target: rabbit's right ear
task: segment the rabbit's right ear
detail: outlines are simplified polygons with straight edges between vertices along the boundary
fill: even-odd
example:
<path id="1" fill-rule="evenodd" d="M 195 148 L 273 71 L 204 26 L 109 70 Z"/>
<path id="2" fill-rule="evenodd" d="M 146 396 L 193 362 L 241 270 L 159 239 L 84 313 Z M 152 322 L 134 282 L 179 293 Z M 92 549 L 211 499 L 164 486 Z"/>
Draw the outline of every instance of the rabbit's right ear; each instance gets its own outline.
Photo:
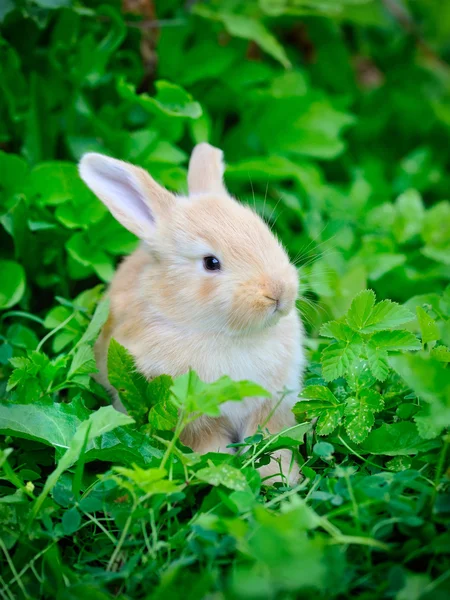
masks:
<path id="1" fill-rule="evenodd" d="M 228 194 L 223 182 L 224 167 L 223 152 L 207 143 L 201 143 L 195 146 L 190 158 L 188 172 L 188 184 L 189 194 L 209 193 Z"/>
<path id="2" fill-rule="evenodd" d="M 151 238 L 158 221 L 168 215 L 175 201 L 175 197 L 158 183 L 144 170 L 128 163 L 95 153 L 88 153 L 83 156 L 79 165 L 79 172 L 82 179 L 106 206 L 117 220 L 127 229 L 142 239 L 147 239 Z"/>

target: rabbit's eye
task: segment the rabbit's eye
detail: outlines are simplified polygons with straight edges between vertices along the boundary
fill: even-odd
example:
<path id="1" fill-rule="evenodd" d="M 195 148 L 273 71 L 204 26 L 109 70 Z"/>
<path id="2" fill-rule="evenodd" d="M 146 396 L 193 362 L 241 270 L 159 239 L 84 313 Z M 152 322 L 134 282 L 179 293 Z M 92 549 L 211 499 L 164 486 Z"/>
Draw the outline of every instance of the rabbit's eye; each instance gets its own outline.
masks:
<path id="1" fill-rule="evenodd" d="M 219 260 L 214 256 L 205 256 L 203 260 L 203 265 L 205 269 L 205 270 L 212 271 L 219 270 L 221 269 L 221 265 Z"/>

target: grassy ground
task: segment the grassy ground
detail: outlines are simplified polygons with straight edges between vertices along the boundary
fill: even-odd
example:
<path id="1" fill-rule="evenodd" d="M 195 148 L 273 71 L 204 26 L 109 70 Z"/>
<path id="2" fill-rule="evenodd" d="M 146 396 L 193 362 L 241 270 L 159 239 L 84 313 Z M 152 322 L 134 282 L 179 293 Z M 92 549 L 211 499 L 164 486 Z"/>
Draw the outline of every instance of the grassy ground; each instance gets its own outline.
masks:
<path id="1" fill-rule="evenodd" d="M 448 200 L 450 151 L 450 12 L 441 2 L 324 1 L 130 2 L 53 0 L 5 1 L 0 8 L 0 224 L 0 596 L 4 598 L 98 599 L 109 598 L 257 599 L 342 598 L 448 599 L 450 566 L 448 428 L 450 424 L 450 204 Z M 133 374 L 132 357 L 117 343 L 110 349 L 109 372 L 120 386 L 130 417 L 114 412 L 105 391 L 92 380 L 94 341 L 109 312 L 102 295 L 119 257 L 135 248 L 136 240 L 116 223 L 77 177 L 76 162 L 87 149 L 103 152 L 146 167 L 164 185 L 180 193 L 185 189 L 187 157 L 194 144 L 206 140 L 225 149 L 228 188 L 267 218 L 298 265 L 302 296 L 298 303 L 308 331 L 308 367 L 303 395 L 294 410 L 299 425 L 274 437 L 261 429 L 241 455 L 196 456 L 176 441 L 189 413 L 217 415 L 220 403 L 249 389 L 226 379 L 207 387 L 192 373 L 174 381 L 164 376 L 149 384 Z M 279 447 L 293 448 L 305 478 L 295 487 L 263 485 L 257 469 Z"/>

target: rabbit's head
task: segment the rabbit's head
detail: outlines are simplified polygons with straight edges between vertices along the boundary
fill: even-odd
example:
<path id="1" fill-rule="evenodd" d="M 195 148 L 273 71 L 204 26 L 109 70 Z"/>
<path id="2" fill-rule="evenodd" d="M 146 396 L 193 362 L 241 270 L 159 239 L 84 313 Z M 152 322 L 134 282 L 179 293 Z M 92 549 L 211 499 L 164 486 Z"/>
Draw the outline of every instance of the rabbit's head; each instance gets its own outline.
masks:
<path id="1" fill-rule="evenodd" d="M 270 230 L 257 214 L 231 197 L 224 186 L 222 152 L 203 142 L 195 147 L 190 160 L 188 176 L 189 197 L 178 197 L 163 188 L 143 169 L 102 155 L 90 153 L 83 157 L 80 164 L 81 177 L 121 224 L 140 238 L 148 255 L 148 266 L 135 283 L 142 298 L 154 310 L 175 324 L 191 330 L 201 330 L 219 334 L 241 335 L 271 327 L 283 316 L 294 310 L 298 287 L 297 270 L 290 264 L 287 254 Z"/>

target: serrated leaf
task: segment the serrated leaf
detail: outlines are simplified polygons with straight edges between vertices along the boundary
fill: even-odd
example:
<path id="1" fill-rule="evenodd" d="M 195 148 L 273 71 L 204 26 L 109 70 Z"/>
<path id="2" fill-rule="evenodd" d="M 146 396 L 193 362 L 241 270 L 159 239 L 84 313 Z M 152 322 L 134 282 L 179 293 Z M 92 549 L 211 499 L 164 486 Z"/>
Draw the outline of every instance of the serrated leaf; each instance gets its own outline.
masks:
<path id="1" fill-rule="evenodd" d="M 419 324 L 423 345 L 431 341 L 435 341 L 440 339 L 440 332 L 438 327 L 435 321 L 421 306 L 416 306 L 416 312 Z"/>
<path id="2" fill-rule="evenodd" d="M 320 329 L 319 334 L 325 337 L 335 338 L 336 340 L 345 341 L 352 341 L 355 337 L 355 333 L 347 324 L 336 321 L 330 321 L 324 324 Z"/>
<path id="3" fill-rule="evenodd" d="M 322 372 L 323 376 L 326 381 L 332 381 L 344 375 L 352 362 L 358 358 L 361 350 L 361 345 L 358 343 L 354 343 L 338 342 L 340 343 L 333 344 L 324 349 L 321 356 L 322 364 Z"/>
<path id="4" fill-rule="evenodd" d="M 370 344 L 376 348 L 394 351 L 407 350 L 421 350 L 422 346 L 419 340 L 411 332 L 399 330 L 395 330 L 393 331 L 382 331 L 374 334 L 370 340 Z"/>
<path id="5" fill-rule="evenodd" d="M 270 396 L 269 392 L 257 384 L 247 381 L 241 381 L 235 382 L 227 376 L 222 377 L 216 381 L 211 383 L 204 383 L 194 371 L 189 372 L 175 379 L 171 389 L 172 395 L 178 407 L 183 409 L 190 413 L 203 414 L 214 417 L 220 416 L 220 405 L 225 402 L 230 401 L 240 401 L 247 397 L 260 397 L 265 398 Z"/>
<path id="6" fill-rule="evenodd" d="M 370 389 L 362 390 L 358 398 L 351 397 L 346 400 L 345 415 L 357 414 L 362 406 L 369 411 L 375 413 L 384 409 L 384 401 L 381 395 L 377 391 Z"/>
<path id="7" fill-rule="evenodd" d="M 371 333 L 376 331 L 380 331 L 400 326 L 413 320 L 414 316 L 407 308 L 389 300 L 383 300 L 376 305 L 370 318 L 361 330 L 361 333 Z"/>
<path id="8" fill-rule="evenodd" d="M 346 319 L 349 326 L 356 331 L 362 331 L 371 318 L 372 313 L 375 302 L 375 293 L 371 290 L 364 290 L 355 296 L 346 315 Z"/>
<path id="9" fill-rule="evenodd" d="M 345 425 L 348 436 L 354 443 L 361 443 L 368 435 L 374 424 L 374 413 L 381 411 L 384 407 L 384 401 L 380 394 L 374 390 L 370 389 L 362 390 L 358 398 L 351 397 L 346 400 L 345 412 L 346 416 Z"/>
<path id="10" fill-rule="evenodd" d="M 432 349 L 430 353 L 432 357 L 441 362 L 450 362 L 450 349 L 443 345 L 441 345 Z"/>
<path id="11" fill-rule="evenodd" d="M 225 463 L 214 465 L 210 467 L 203 468 L 196 472 L 196 477 L 202 481 L 204 481 L 214 486 L 222 485 L 230 489 L 238 491 L 244 491 L 248 489 L 248 484 L 245 475 L 240 470 Z"/>
<path id="12" fill-rule="evenodd" d="M 88 375 L 97 372 L 95 358 L 92 347 L 88 344 L 84 344 L 79 346 L 74 356 L 69 370 L 68 377 L 70 379 L 80 375 Z"/>
<path id="13" fill-rule="evenodd" d="M 365 406 L 361 406 L 357 412 L 347 416 L 345 420 L 345 427 L 347 434 L 352 441 L 358 444 L 366 439 L 374 424 L 374 413 Z"/>
<path id="14" fill-rule="evenodd" d="M 380 381 L 384 381 L 389 374 L 388 355 L 386 350 L 378 348 L 374 346 L 369 342 L 366 347 L 368 361 L 369 367 L 373 375 Z"/>
<path id="15" fill-rule="evenodd" d="M 330 403 L 336 405 L 340 403 L 335 396 L 329 388 L 325 386 L 317 385 L 310 385 L 303 389 L 303 391 L 299 395 L 299 397 L 307 399 L 316 400 L 314 399 L 327 401 L 325 403 Z M 303 404 L 302 402 L 298 404 Z"/>
<path id="16" fill-rule="evenodd" d="M 323 411 L 318 420 L 316 424 L 316 431 L 318 435 L 322 436 L 326 435 L 330 435 L 336 428 L 339 424 L 342 416 L 342 411 L 341 406 L 330 410 Z"/>
<path id="17" fill-rule="evenodd" d="M 116 482 L 128 489 L 129 487 L 123 478 L 125 477 L 131 481 L 137 487 L 143 490 L 149 496 L 157 494 L 168 494 L 177 492 L 181 487 L 177 482 L 167 479 L 167 471 L 162 468 L 149 468 L 145 469 L 133 464 L 132 468 L 122 467 L 114 467 L 114 472 L 122 477 L 113 476 Z"/>
<path id="18" fill-rule="evenodd" d="M 108 377 L 109 381 L 117 391 L 122 402 L 130 415 L 135 419 L 138 424 L 144 423 L 148 411 L 148 407 L 146 403 L 147 381 L 136 369 L 133 358 L 126 348 L 114 339 L 111 339 L 108 351 L 107 363 L 108 367 Z"/>

